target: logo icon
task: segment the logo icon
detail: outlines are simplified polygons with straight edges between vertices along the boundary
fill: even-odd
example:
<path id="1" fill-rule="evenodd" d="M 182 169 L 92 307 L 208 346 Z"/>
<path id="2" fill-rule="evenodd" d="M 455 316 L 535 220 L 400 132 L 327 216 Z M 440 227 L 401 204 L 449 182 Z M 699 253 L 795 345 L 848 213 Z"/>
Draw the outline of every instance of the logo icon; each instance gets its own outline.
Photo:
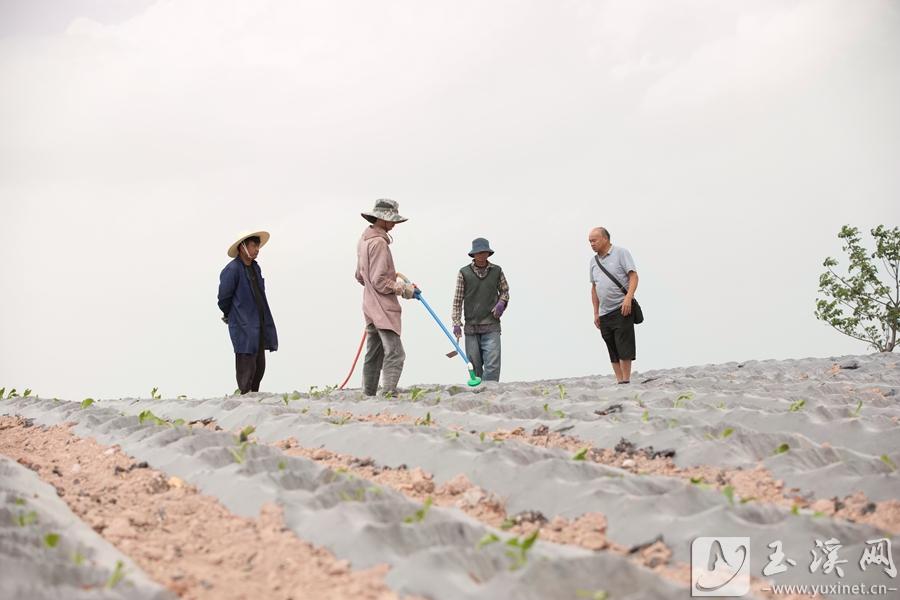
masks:
<path id="1" fill-rule="evenodd" d="M 692 542 L 691 551 L 692 560 L 691 575 L 691 595 L 695 597 L 717 596 L 722 597 L 738 597 L 747 594 L 750 590 L 749 545 L 750 539 L 746 537 L 699 537 Z"/>

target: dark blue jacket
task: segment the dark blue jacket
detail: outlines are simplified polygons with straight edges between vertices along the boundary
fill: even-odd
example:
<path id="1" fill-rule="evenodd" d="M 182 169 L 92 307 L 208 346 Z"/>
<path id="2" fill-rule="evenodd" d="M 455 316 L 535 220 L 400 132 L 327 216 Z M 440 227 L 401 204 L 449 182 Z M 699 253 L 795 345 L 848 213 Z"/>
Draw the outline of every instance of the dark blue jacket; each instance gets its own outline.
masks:
<path id="1" fill-rule="evenodd" d="M 218 307 L 228 319 L 228 326 L 235 353 L 246 354 L 255 354 L 259 348 L 260 327 L 259 315 L 250 279 L 240 258 L 235 258 L 221 271 L 218 295 Z M 265 286 L 260 267 L 254 260 L 250 267 L 255 270 L 264 305 L 263 309 L 265 322 L 265 349 L 275 351 L 278 347 L 277 332 L 265 293 Z"/>

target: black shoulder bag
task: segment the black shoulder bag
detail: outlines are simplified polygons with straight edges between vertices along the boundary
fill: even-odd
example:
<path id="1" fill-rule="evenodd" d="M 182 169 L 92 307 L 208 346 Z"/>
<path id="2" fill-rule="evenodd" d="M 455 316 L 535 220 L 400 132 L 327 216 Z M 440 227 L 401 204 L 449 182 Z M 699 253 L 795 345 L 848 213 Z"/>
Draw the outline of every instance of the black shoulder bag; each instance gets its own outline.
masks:
<path id="1" fill-rule="evenodd" d="M 641 307 L 635 297 L 632 301 L 631 313 L 633 316 L 635 325 L 643 322 L 644 318 Z M 607 276 L 611 280 L 627 295 L 627 289 L 604 267 L 600 261 L 599 256 L 595 255 L 595 261 L 597 262 L 598 266 Z"/>

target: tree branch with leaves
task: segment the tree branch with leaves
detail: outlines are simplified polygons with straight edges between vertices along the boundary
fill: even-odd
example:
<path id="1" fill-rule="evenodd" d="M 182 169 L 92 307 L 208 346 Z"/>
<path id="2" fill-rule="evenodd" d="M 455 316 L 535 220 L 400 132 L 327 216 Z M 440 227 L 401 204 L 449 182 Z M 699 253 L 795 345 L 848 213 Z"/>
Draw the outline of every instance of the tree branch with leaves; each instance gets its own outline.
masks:
<path id="1" fill-rule="evenodd" d="M 845 225 L 837 236 L 845 243 L 842 249 L 849 258 L 847 273 L 842 275 L 835 270 L 839 263 L 836 259 L 829 257 L 822 264 L 828 270 L 819 277 L 819 293 L 825 298 L 817 298 L 815 316 L 843 334 L 866 343 L 878 352 L 892 352 L 897 345 L 900 326 L 900 228 L 889 229 L 881 225 L 869 231 L 876 245 L 873 252 L 863 246 L 858 228 Z"/>

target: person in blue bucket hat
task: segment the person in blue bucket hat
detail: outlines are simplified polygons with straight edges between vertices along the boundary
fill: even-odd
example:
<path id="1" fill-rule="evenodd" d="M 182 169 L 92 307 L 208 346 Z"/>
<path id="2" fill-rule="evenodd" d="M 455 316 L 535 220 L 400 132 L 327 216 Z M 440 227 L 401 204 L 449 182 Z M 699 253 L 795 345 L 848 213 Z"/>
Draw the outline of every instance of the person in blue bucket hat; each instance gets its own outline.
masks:
<path id="1" fill-rule="evenodd" d="M 465 350 L 475 370 L 475 374 L 485 381 L 499 381 L 501 364 L 501 318 L 509 304 L 509 286 L 501 267 L 490 262 L 488 258 L 494 254 L 487 239 L 475 238 L 469 254 L 473 261 L 462 267 L 458 272 L 452 312 L 453 332 L 458 341 L 465 332 Z M 464 312 L 465 326 L 462 320 Z"/>

